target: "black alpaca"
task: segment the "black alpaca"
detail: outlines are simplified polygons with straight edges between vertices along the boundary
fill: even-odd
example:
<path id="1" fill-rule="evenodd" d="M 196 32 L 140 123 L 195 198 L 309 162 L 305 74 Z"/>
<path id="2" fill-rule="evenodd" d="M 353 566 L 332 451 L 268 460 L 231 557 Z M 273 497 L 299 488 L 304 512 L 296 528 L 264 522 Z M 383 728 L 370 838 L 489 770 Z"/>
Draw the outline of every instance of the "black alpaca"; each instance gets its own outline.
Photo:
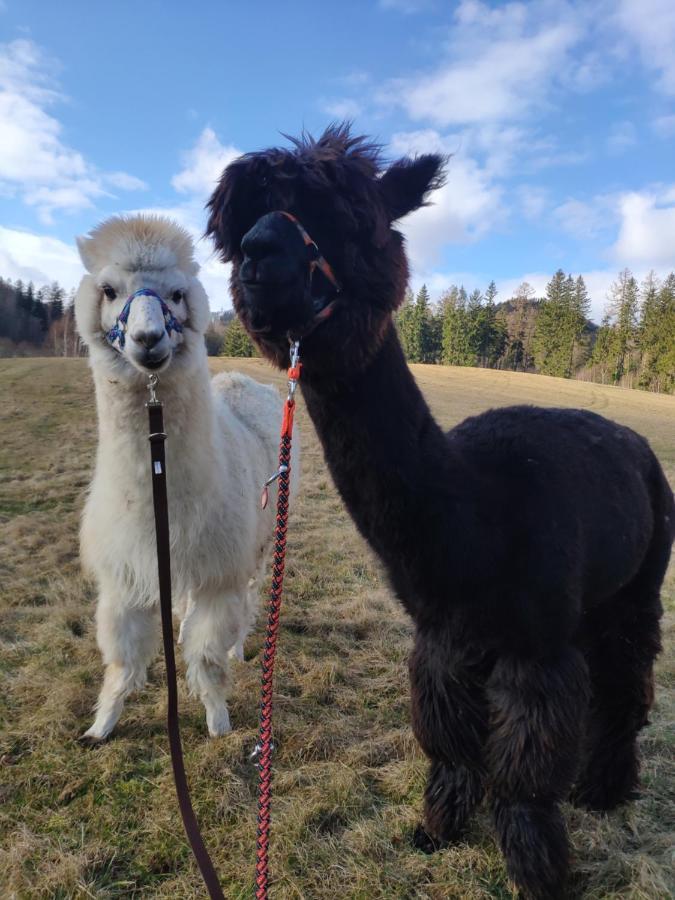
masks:
<path id="1" fill-rule="evenodd" d="M 287 366 L 288 335 L 302 336 L 302 391 L 336 483 L 356 524 L 385 564 L 394 590 L 416 623 L 416 639 L 410 662 L 413 729 L 431 764 L 425 799 L 425 826 L 414 835 L 417 845 L 429 851 L 459 837 L 476 805 L 486 792 L 510 875 L 526 898 L 563 897 L 569 843 L 560 807 L 576 781 L 575 798 L 591 808 L 606 810 L 631 797 L 638 782 L 637 733 L 646 723 L 652 700 L 652 664 L 659 650 L 660 588 L 669 558 L 675 519 L 672 492 L 648 443 L 633 431 L 588 412 L 523 406 L 485 412 L 444 434 L 435 422 L 407 366 L 391 319 L 402 300 L 409 272 L 402 237 L 390 224 L 418 207 L 441 181 L 443 160 L 433 154 L 399 161 L 382 174 L 378 148 L 334 125 L 317 141 L 305 136 L 291 148 L 247 154 L 229 165 L 210 201 L 209 229 L 224 259 L 233 263 L 232 286 L 236 310 L 262 352 L 280 367 Z M 317 243 L 342 285 L 339 295 L 317 269 L 310 277 L 308 250 L 296 225 L 279 211 L 292 212 Z"/>

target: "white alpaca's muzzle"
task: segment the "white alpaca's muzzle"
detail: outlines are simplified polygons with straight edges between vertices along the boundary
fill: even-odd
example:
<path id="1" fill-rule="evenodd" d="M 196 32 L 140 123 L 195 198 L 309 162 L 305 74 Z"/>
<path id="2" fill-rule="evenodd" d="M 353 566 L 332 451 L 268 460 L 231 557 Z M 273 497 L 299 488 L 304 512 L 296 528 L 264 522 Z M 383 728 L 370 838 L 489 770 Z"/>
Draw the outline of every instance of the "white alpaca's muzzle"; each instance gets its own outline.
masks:
<path id="1" fill-rule="evenodd" d="M 125 353 L 128 336 L 135 352 L 128 354 L 132 362 L 144 369 L 159 368 L 169 356 L 173 348 L 170 334 L 183 332 L 183 326 L 173 314 L 164 300 L 156 292 L 143 287 L 129 297 L 113 326 L 106 334 L 106 340 L 118 353 Z M 139 352 L 143 359 L 135 359 Z"/>

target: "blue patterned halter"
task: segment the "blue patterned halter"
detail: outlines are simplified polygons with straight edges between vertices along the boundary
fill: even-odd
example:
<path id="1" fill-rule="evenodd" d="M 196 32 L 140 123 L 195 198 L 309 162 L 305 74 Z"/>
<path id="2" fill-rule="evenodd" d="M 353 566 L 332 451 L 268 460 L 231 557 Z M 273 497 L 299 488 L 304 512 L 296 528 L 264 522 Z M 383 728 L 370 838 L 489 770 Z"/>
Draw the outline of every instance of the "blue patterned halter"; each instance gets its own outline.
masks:
<path id="1" fill-rule="evenodd" d="M 183 326 L 175 317 L 164 300 L 155 292 L 146 288 L 141 288 L 129 297 L 113 326 L 106 334 L 106 339 L 113 348 L 119 351 L 124 350 L 127 325 L 131 305 L 135 298 L 141 296 L 154 297 L 160 304 L 163 314 L 166 332 L 170 336 L 172 332 L 183 333 Z"/>

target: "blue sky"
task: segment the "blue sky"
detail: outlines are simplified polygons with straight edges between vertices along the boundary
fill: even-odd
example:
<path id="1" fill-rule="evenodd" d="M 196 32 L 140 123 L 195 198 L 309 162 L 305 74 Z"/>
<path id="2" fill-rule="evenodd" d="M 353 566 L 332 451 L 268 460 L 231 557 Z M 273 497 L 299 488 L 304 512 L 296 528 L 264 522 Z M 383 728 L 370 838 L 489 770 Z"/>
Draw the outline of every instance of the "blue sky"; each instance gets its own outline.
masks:
<path id="1" fill-rule="evenodd" d="M 448 182 L 433 203 L 404 222 L 413 266 L 413 287 L 425 281 L 436 298 L 452 282 L 483 288 L 494 277 L 503 300 L 525 279 L 540 291 L 556 267 L 585 277 L 592 295 L 594 318 L 600 319 L 609 283 L 625 265 L 642 278 L 650 268 L 663 275 L 675 267 L 675 6 L 672 0 L 536 0 L 524 3 L 424 0 L 364 0 L 345 2 L 174 2 L 118 0 L 115 4 L 0 0 L 0 276 L 77 284 L 81 271 L 72 240 L 109 214 L 144 209 L 167 212 L 199 236 L 205 223 L 203 205 L 222 166 L 240 152 L 282 142 L 279 132 L 320 131 L 331 119 L 353 118 L 356 130 L 379 138 L 390 157 L 436 149 L 452 154 Z M 202 241 L 198 251 L 213 310 L 229 306 L 225 270 Z"/>

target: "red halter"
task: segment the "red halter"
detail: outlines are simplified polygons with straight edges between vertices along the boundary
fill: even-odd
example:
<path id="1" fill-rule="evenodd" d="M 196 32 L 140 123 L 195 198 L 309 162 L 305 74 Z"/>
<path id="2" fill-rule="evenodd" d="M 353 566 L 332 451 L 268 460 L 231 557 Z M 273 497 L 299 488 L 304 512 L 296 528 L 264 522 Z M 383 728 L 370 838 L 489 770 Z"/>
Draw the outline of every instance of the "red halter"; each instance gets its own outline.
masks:
<path id="1" fill-rule="evenodd" d="M 319 269 L 326 278 L 333 286 L 336 292 L 340 294 L 341 286 L 334 273 L 332 268 L 320 251 L 318 246 L 295 216 L 287 211 L 278 211 L 296 226 L 306 247 L 312 251 L 313 257 L 309 262 L 310 281 L 315 270 Z M 301 333 L 288 334 L 290 339 L 307 337 L 315 328 L 331 316 L 335 310 L 337 303 L 337 299 L 333 299 L 317 312 L 313 321 L 308 328 Z"/>
<path id="2" fill-rule="evenodd" d="M 312 250 L 314 254 L 314 258 L 310 261 L 310 276 L 317 267 L 331 283 L 338 293 L 342 289 L 330 265 L 320 252 L 318 246 L 295 216 L 287 211 L 280 211 L 284 216 L 296 226 L 306 246 Z"/>

